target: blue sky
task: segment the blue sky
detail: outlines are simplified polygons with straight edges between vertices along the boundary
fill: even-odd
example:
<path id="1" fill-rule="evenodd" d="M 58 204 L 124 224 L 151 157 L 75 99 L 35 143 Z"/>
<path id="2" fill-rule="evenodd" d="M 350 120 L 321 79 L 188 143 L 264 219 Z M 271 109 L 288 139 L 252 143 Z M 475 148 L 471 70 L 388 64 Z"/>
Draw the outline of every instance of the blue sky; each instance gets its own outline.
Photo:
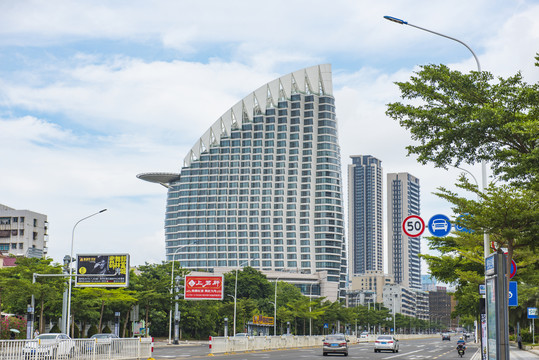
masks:
<path id="1" fill-rule="evenodd" d="M 49 215 L 49 255 L 59 262 L 69 251 L 73 225 L 80 219 L 105 207 L 110 210 L 79 225 L 75 236 L 74 253 L 130 252 L 133 265 L 164 260 L 164 231 L 165 189 L 136 179 L 138 173 L 156 171 L 179 172 L 184 155 L 215 120 L 240 99 L 263 84 L 295 70 L 322 63 L 332 63 L 344 178 L 350 155 L 367 154 L 381 158 L 385 173 L 407 171 L 421 179 L 422 215 L 426 218 L 437 213 L 451 214 L 448 204 L 431 195 L 437 186 L 451 187 L 460 172 L 418 165 L 413 157 L 406 157 L 405 146 L 411 142 L 407 133 L 385 115 L 385 104 L 400 100 L 395 81 L 406 81 L 420 64 L 443 63 L 463 72 L 477 69 L 472 55 L 463 45 L 423 31 L 385 21 L 384 14 L 402 18 L 413 24 L 455 37 L 467 43 L 476 53 L 484 70 L 503 77 L 521 71 L 528 83 L 538 82 L 539 72 L 533 57 L 539 50 L 539 2 L 530 0 L 455 0 L 450 2 L 398 0 L 380 1 L 214 1 L 194 2 L 172 1 L 23 1 L 0 2 L 0 153 L 0 203 L 19 209 L 27 209 Z M 465 167 L 480 178 L 480 165 Z"/>

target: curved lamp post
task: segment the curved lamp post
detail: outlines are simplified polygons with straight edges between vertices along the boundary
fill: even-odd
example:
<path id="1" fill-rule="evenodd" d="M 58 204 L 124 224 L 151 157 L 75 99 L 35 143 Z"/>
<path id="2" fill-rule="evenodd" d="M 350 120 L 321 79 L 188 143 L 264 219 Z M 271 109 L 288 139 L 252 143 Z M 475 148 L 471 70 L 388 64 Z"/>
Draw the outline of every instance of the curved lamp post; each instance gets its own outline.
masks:
<path id="1" fill-rule="evenodd" d="M 478 58 L 475 53 L 467 44 L 460 40 L 437 32 L 424 28 L 411 24 L 401 19 L 390 16 L 384 16 L 385 19 L 402 25 L 406 25 L 414 27 L 418 29 L 432 33 L 439 36 L 444 37 L 457 42 L 465 46 L 472 54 L 476 62 L 478 72 L 481 72 L 481 67 Z M 482 182 L 482 191 L 484 194 L 485 190 L 487 181 L 486 168 L 486 163 L 483 159 L 481 162 Z M 485 232 L 484 237 L 484 255 L 485 259 L 490 253 L 489 246 L 489 234 Z"/>
<path id="2" fill-rule="evenodd" d="M 189 243 L 178 248 L 173 252 L 172 257 L 172 267 L 171 276 L 170 295 L 172 299 L 173 289 L 174 269 L 175 261 L 175 257 L 180 250 L 190 245 L 196 244 L 197 243 L 196 239 L 195 241 Z M 172 324 L 172 313 L 173 311 L 171 307 L 169 315 L 169 337 L 168 342 L 169 346 L 171 344 Z M 177 303 L 175 303 L 175 308 L 177 312 Z"/>
<path id="3" fill-rule="evenodd" d="M 104 212 L 108 209 L 104 209 L 83 218 L 76 222 L 72 230 L 72 234 L 71 247 L 69 263 L 69 274 L 68 297 L 67 312 L 66 321 L 66 325 L 65 329 L 66 333 L 69 333 L 71 316 L 71 304 L 72 282 L 72 271 L 73 253 L 74 237 L 75 229 L 79 223 L 89 218 Z"/>
<path id="4" fill-rule="evenodd" d="M 233 327 L 234 335 L 233 335 L 235 338 L 236 330 L 236 318 L 237 298 L 237 286 L 238 268 L 241 266 L 249 262 L 248 261 L 247 259 L 246 261 L 240 262 L 238 263 L 238 267 L 236 267 L 235 282 L 235 290 L 233 298 L 234 298 L 234 310 Z"/>

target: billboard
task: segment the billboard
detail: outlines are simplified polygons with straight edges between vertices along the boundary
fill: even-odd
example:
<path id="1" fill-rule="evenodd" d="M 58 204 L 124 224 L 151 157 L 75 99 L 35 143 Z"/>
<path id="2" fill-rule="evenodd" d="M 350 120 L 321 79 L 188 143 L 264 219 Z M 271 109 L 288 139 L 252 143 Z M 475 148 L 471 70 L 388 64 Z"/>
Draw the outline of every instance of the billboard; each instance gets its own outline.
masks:
<path id="1" fill-rule="evenodd" d="M 258 325 L 273 326 L 274 324 L 274 317 L 270 317 L 259 315 L 254 315 L 253 318 L 252 323 Z"/>
<path id="2" fill-rule="evenodd" d="M 184 298 L 186 300 L 222 300 L 224 295 L 224 275 L 205 275 L 201 276 L 197 275 L 185 275 Z"/>
<path id="3" fill-rule="evenodd" d="M 129 254 L 77 254 L 77 266 L 75 286 L 84 287 L 127 287 L 129 284 Z"/>

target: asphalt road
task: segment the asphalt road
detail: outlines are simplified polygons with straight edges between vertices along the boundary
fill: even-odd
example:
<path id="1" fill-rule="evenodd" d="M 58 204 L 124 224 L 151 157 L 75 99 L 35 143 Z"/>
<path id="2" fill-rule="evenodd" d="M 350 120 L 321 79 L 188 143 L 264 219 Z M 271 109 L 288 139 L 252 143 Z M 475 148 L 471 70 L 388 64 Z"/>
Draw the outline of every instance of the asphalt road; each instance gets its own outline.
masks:
<path id="1" fill-rule="evenodd" d="M 439 339 L 423 339 L 419 340 L 404 340 L 400 341 L 400 348 L 398 353 L 386 352 L 374 353 L 374 343 L 362 343 L 350 346 L 348 359 L 388 359 L 403 360 L 438 359 L 442 360 L 451 359 L 461 359 L 458 355 L 456 349 L 456 341 L 443 341 Z M 297 360 L 318 358 L 323 359 L 344 358 L 344 356 L 337 354 L 333 355 L 331 354 L 326 357 L 322 356 L 322 346 L 315 348 L 310 348 L 287 350 L 265 351 L 246 353 L 240 353 L 223 355 L 217 354 L 215 356 L 216 360 L 247 360 L 256 359 L 260 360 L 269 359 L 289 360 L 292 359 Z M 157 360 L 190 359 L 207 358 L 209 351 L 207 344 L 194 344 L 190 345 L 168 346 L 160 346 L 155 348 L 153 357 Z M 470 343 L 465 355 L 462 359 L 470 359 L 477 349 L 477 345 Z"/>

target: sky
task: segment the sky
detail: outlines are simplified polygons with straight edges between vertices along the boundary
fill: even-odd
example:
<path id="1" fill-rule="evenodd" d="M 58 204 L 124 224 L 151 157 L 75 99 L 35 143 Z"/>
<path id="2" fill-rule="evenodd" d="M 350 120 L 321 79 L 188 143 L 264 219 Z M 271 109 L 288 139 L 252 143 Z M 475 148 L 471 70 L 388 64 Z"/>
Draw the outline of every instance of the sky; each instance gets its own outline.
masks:
<path id="1" fill-rule="evenodd" d="M 477 69 L 473 54 L 460 43 L 412 27 L 389 22 L 382 17 L 386 14 L 461 40 L 474 50 L 483 70 L 504 78 L 520 71 L 528 84 L 539 81 L 539 71 L 533 58 L 539 50 L 539 2 L 534 0 L 456 0 L 445 2 L 428 0 L 346 1 L 193 1 L 28 1 L 0 1 L 0 203 L 16 209 L 25 209 L 48 215 L 49 227 L 48 255 L 58 262 L 69 252 L 73 235 L 74 253 L 130 253 L 132 265 L 163 262 L 165 253 L 164 230 L 166 188 L 136 179 L 137 174 L 147 172 L 179 172 L 185 155 L 201 136 L 226 110 L 258 87 L 285 74 L 313 65 L 331 63 L 344 181 L 351 155 L 371 155 L 380 159 L 385 173 L 408 172 L 420 179 L 423 219 L 439 213 L 451 215 L 450 205 L 432 194 L 440 185 L 451 189 L 461 171 L 418 164 L 405 148 L 411 141 L 409 134 L 385 114 L 386 104 L 401 100 L 395 81 L 406 81 L 422 64 L 447 64 L 451 69 L 466 72 Z M 462 165 L 480 181 L 480 165 Z M 77 221 L 106 207 L 107 211 L 81 222 L 72 233 Z M 422 252 L 428 251 L 426 241 L 422 239 Z"/>

